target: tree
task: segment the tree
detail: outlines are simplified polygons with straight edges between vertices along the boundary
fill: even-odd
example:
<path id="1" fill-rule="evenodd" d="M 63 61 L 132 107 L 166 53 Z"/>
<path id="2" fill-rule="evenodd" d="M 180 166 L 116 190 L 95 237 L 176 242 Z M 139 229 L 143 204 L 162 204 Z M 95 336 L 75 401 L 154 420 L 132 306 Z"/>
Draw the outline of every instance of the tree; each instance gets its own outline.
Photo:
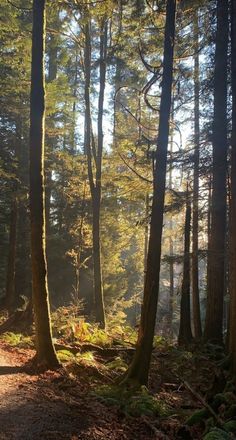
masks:
<path id="1" fill-rule="evenodd" d="M 192 287 L 193 309 L 193 321 L 195 338 L 199 339 L 202 335 L 201 320 L 199 296 L 199 280 L 198 243 L 199 223 L 198 219 L 199 215 L 199 160 L 200 136 L 199 111 L 200 102 L 199 101 L 200 88 L 199 79 L 199 45 L 198 41 L 199 37 L 198 10 L 195 13 L 193 26 L 194 28 L 194 48 L 195 52 L 194 59 L 194 165 L 193 188 L 193 214 L 192 237 Z"/>
<path id="2" fill-rule="evenodd" d="M 98 110 L 97 123 L 97 145 L 95 145 L 95 141 L 92 124 L 90 96 L 91 66 L 91 23 L 89 17 L 85 27 L 85 52 L 84 56 L 85 60 L 85 151 L 87 155 L 88 165 L 88 175 L 92 200 L 93 224 L 92 230 L 93 238 L 93 255 L 94 277 L 95 314 L 96 320 L 102 328 L 105 328 L 105 315 L 103 294 L 102 275 L 101 261 L 100 226 L 101 196 L 101 191 L 103 143 L 103 121 L 104 101 L 107 49 L 107 41 L 108 23 L 105 16 L 101 21 L 100 35 L 99 84 Z"/>
<path id="3" fill-rule="evenodd" d="M 147 384 L 155 326 L 157 302 L 158 300 L 161 256 L 161 246 L 164 206 L 167 159 L 167 152 L 169 132 L 169 123 L 171 104 L 171 95 L 173 72 L 173 59 L 175 32 L 175 24 L 176 4 L 176 0 L 167 0 L 166 11 L 166 18 L 164 38 L 164 48 L 163 65 L 162 88 L 159 117 L 159 127 L 156 152 L 155 153 L 153 195 L 149 243 L 147 261 L 147 269 L 145 281 L 144 294 L 141 315 L 141 319 L 136 350 L 133 360 L 123 381 L 132 380 L 141 384 Z"/>
<path id="4" fill-rule="evenodd" d="M 222 328 L 223 320 L 223 304 L 225 280 L 225 246 L 226 224 L 226 183 L 227 161 L 227 61 L 228 39 L 228 0 L 217 0 L 217 24 L 215 54 L 214 79 L 214 112 L 212 137 L 213 151 L 213 169 L 212 192 L 212 212 L 211 227 L 209 249 L 209 275 L 207 291 L 207 299 L 206 318 L 204 336 L 206 340 L 214 340 L 220 342 L 223 340 Z"/>
<path id="5" fill-rule="evenodd" d="M 18 214 L 17 203 L 17 199 L 15 195 L 13 195 L 11 210 L 10 228 L 9 237 L 9 249 L 8 262 L 7 271 L 6 288 L 6 292 L 5 303 L 9 314 L 14 310 L 15 300 L 15 276 L 16 256 L 16 252 L 17 230 L 17 218 Z"/>
<path id="6" fill-rule="evenodd" d="M 231 225 L 230 230 L 230 301 L 229 334 L 229 350 L 231 358 L 232 368 L 234 375 L 236 374 L 236 0 L 232 0 L 231 5 L 231 74 L 232 96 L 232 122 L 231 145 L 232 150 L 231 153 L 231 186 L 230 221 Z"/>
<path id="7" fill-rule="evenodd" d="M 191 206 L 188 189 L 187 188 L 186 201 L 186 212 L 185 216 L 184 239 L 184 255 L 183 278 L 182 283 L 181 302 L 180 319 L 180 323 L 178 341 L 179 345 L 187 345 L 191 342 L 192 338 L 191 324 L 190 303 L 190 243 L 191 221 Z"/>
<path id="8" fill-rule="evenodd" d="M 45 135 L 44 131 L 45 113 L 45 89 L 44 66 L 45 36 L 45 0 L 34 0 L 33 5 L 32 57 L 31 74 L 30 115 L 30 209 L 31 231 L 31 247 L 33 290 L 33 303 L 35 320 L 36 342 L 36 355 L 37 363 L 42 365 L 47 368 L 54 368 L 60 366 L 53 346 L 51 331 L 48 294 L 47 277 L 47 269 L 45 249 L 45 197 L 44 174 L 44 141 Z"/>

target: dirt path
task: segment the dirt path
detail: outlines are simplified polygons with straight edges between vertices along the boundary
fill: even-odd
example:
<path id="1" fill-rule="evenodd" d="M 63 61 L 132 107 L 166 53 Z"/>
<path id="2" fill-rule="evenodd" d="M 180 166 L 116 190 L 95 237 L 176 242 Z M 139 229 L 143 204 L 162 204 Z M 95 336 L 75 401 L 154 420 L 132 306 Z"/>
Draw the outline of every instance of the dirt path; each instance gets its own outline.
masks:
<path id="1" fill-rule="evenodd" d="M 1 428 L 0 435 L 0 439 L 8 440 L 15 439 L 19 440 L 46 439 L 62 439 L 73 438 L 74 430 L 73 426 L 76 416 L 71 409 L 63 399 L 55 401 L 50 390 L 45 385 L 42 377 L 27 375 L 22 369 L 21 357 L 0 348 L 0 393 L 1 397 L 0 404 L 0 424 Z M 74 436 L 75 440 L 80 437 Z"/>
<path id="2" fill-rule="evenodd" d="M 108 408 L 99 402 L 88 393 L 86 386 L 79 382 L 75 382 L 68 377 L 59 373 L 49 372 L 42 375 L 32 375 L 24 371 L 23 366 L 33 353 L 27 350 L 14 350 L 0 343 L 0 440 L 100 440 L 145 440 L 167 438 L 164 436 L 154 435 L 143 421 L 128 420 L 121 416 L 115 408 Z"/>

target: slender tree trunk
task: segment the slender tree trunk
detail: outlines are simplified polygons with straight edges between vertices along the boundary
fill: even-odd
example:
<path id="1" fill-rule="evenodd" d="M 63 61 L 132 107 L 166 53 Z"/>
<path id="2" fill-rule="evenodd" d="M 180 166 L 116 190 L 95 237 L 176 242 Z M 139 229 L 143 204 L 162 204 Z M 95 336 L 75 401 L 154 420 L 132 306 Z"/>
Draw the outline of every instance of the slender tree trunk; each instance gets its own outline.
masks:
<path id="1" fill-rule="evenodd" d="M 145 280 L 147 268 L 147 263 L 148 247 L 149 229 L 149 192 L 147 191 L 145 195 L 145 218 L 144 237 L 144 264 L 143 262 L 144 268 L 144 286 L 145 284 Z"/>
<path id="2" fill-rule="evenodd" d="M 163 220 L 166 174 L 167 154 L 169 131 L 169 123 L 171 103 L 171 98 L 173 71 L 173 59 L 175 28 L 176 0 L 167 0 L 164 48 L 162 89 L 159 118 L 159 127 L 157 147 L 155 157 L 153 199 L 150 230 L 146 277 L 144 290 L 144 294 L 138 338 L 136 350 L 133 360 L 125 376 L 124 381 L 131 380 L 140 384 L 147 384 L 156 319 L 156 313 L 159 290 L 160 264 L 161 262 L 161 247 Z"/>
<path id="3" fill-rule="evenodd" d="M 199 207 L 198 209 L 199 201 L 199 157 L 200 135 L 199 112 L 199 94 L 200 90 L 199 77 L 199 47 L 198 40 L 199 36 L 198 15 L 198 11 L 196 11 L 194 19 L 194 41 L 195 45 L 194 68 L 194 166 L 193 189 L 193 214 L 192 237 L 192 289 L 193 311 L 193 316 L 194 334 L 196 339 L 201 339 L 202 333 L 200 307 L 199 292 L 199 281 L 198 258 L 198 227 Z"/>
<path id="4" fill-rule="evenodd" d="M 45 135 L 44 131 L 45 113 L 45 91 L 44 68 L 45 38 L 45 0 L 34 0 L 33 5 L 32 57 L 31 78 L 30 115 L 30 207 L 31 229 L 31 252 L 32 266 L 33 288 L 33 303 L 35 320 L 37 363 L 45 368 L 55 368 L 59 365 L 53 345 L 51 332 L 47 278 L 47 270 L 45 246 L 45 197 L 44 174 L 44 141 Z"/>
<path id="5" fill-rule="evenodd" d="M 50 215 L 51 203 L 52 183 L 52 179 L 51 158 L 51 154 L 56 144 L 56 137 L 51 137 L 53 138 L 48 138 L 47 143 L 49 147 L 47 153 L 47 160 L 46 164 L 48 165 L 45 175 L 46 176 L 45 183 L 46 181 L 45 190 L 45 198 L 46 220 L 46 235 L 48 236 L 50 232 Z M 57 56 L 58 58 L 58 48 L 59 40 L 57 34 L 51 34 L 50 39 L 48 45 L 48 73 L 47 82 L 50 83 L 54 81 L 57 77 L 58 63 Z M 56 13 L 55 17 L 52 24 L 55 29 L 58 28 L 59 20 L 59 13 Z M 55 122 L 53 116 L 50 119 L 53 129 L 55 126 Z"/>
<path id="6" fill-rule="evenodd" d="M 225 270 L 224 258 L 226 225 L 226 182 L 227 160 L 227 61 L 228 39 L 228 0 L 217 0 L 217 24 L 214 79 L 214 109 L 213 132 L 213 169 L 212 212 L 212 221 L 209 248 L 209 273 L 207 298 L 206 319 L 204 335 L 205 340 L 211 340 L 222 344 L 223 336 L 222 331 Z"/>
<path id="7" fill-rule="evenodd" d="M 232 124 L 231 145 L 232 149 L 231 156 L 231 204 L 230 209 L 231 213 L 230 244 L 230 304 L 229 339 L 229 351 L 231 358 L 231 363 L 234 376 L 236 375 L 236 0 L 232 0 L 231 3 L 231 73 L 232 95 Z"/>
<path id="8" fill-rule="evenodd" d="M 180 320 L 180 324 L 178 340 L 179 345 L 187 345 L 191 342 L 192 338 L 191 323 L 190 300 L 190 244 L 191 222 L 191 207 L 189 194 L 187 189 L 186 212 L 185 220 L 184 247 L 184 260 L 183 275 L 182 288 L 181 299 Z"/>
<path id="9" fill-rule="evenodd" d="M 169 266 L 169 282 L 170 286 L 169 291 L 169 299 L 168 322 L 168 328 L 169 336 L 172 340 L 173 336 L 173 330 L 172 326 L 173 320 L 173 312 L 174 290 L 174 258 L 173 260 L 174 254 L 174 250 L 172 234 L 173 232 L 173 226 L 172 213 L 170 213 L 171 217 L 170 218 L 169 228 L 170 232 L 169 239 L 169 255 L 170 259 Z M 173 152 L 173 140 L 174 133 L 173 129 L 174 115 L 174 99 L 173 97 L 172 112 L 172 127 L 171 131 L 170 150 L 170 162 L 169 183 L 169 187 L 170 191 L 172 190 L 173 180 L 172 170 Z"/>
<path id="10" fill-rule="evenodd" d="M 20 296 L 24 296 L 30 298 L 32 289 L 31 284 L 32 283 L 31 276 L 30 248 L 30 243 L 29 230 L 30 228 L 29 213 L 26 205 L 27 201 L 20 198 L 18 202 L 17 241 L 16 269 L 15 280 L 15 286 L 17 302 L 19 301 Z"/>
<path id="11" fill-rule="evenodd" d="M 15 277 L 16 255 L 17 233 L 17 216 L 18 212 L 17 205 L 17 199 L 18 198 L 14 197 L 11 208 L 10 228 L 9 237 L 9 248 L 8 263 L 7 270 L 6 289 L 6 293 L 5 304 L 9 314 L 13 311 L 16 303 L 15 288 Z"/>
<path id="12" fill-rule="evenodd" d="M 106 18 L 104 18 L 101 28 L 100 41 L 100 84 L 98 108 L 98 119 L 97 123 L 98 143 L 97 150 L 96 173 L 96 182 L 95 191 L 93 199 L 93 240 L 94 262 L 94 274 L 95 296 L 95 310 L 96 320 L 100 323 L 101 327 L 105 328 L 105 315 L 103 295 L 102 270 L 101 265 L 101 256 L 100 233 L 100 221 L 101 199 L 101 190 L 102 168 L 103 142 L 103 121 L 104 101 L 106 70 L 107 46 L 107 41 L 108 23 Z"/>
<path id="13" fill-rule="evenodd" d="M 90 24 L 87 22 L 85 29 L 85 123 L 86 127 L 85 142 L 85 150 L 87 155 L 88 165 L 88 172 L 92 202 L 93 224 L 93 253 L 94 277 L 95 317 L 101 328 L 105 328 L 105 314 L 103 294 L 102 273 L 101 265 L 100 224 L 101 196 L 102 163 L 103 145 L 103 122 L 104 100 L 106 69 L 107 45 L 107 31 L 108 27 L 107 20 L 104 19 L 101 26 L 100 43 L 100 83 L 98 107 L 97 132 L 98 136 L 96 148 L 92 130 L 91 117 L 90 97 L 91 55 Z M 92 161 L 94 161 L 95 169 L 95 178 L 94 171 Z"/>
<path id="14" fill-rule="evenodd" d="M 23 296 L 30 298 L 32 293 L 32 280 L 30 254 L 30 236 L 29 232 L 30 228 L 30 222 L 28 204 L 29 180 L 29 174 L 28 170 L 29 164 L 29 150 L 27 145 L 28 141 L 28 136 L 23 129 L 23 122 L 20 116 L 16 124 L 17 140 L 17 149 L 16 149 L 18 164 L 17 176 L 19 180 L 18 187 L 18 195 L 19 193 L 18 202 L 17 237 L 16 267 L 15 269 L 15 287 L 17 302 L 19 306 L 21 301 L 20 297 Z"/>

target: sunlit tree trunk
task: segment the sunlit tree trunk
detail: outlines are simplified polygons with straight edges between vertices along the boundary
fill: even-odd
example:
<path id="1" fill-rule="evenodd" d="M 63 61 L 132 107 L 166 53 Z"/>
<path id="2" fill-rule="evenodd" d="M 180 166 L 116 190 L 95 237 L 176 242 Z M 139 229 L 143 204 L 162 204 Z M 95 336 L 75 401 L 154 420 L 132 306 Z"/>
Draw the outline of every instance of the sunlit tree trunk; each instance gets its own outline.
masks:
<path id="1" fill-rule="evenodd" d="M 53 345 L 51 331 L 47 279 L 47 268 L 45 250 L 45 197 L 44 174 L 44 147 L 45 97 L 44 63 L 45 43 L 45 0 L 34 0 L 33 5 L 32 57 L 31 74 L 30 118 L 30 208 L 31 230 L 31 251 L 32 267 L 33 289 L 33 302 L 35 322 L 36 342 L 36 355 L 37 363 L 45 368 L 55 368 L 59 365 Z"/>
<path id="2" fill-rule="evenodd" d="M 138 338 L 135 355 L 123 381 L 131 380 L 140 384 L 147 384 L 152 350 L 156 318 L 156 313 L 159 290 L 159 286 L 161 255 L 161 247 L 163 220 L 166 177 L 167 154 L 169 131 L 169 125 L 173 72 L 173 60 L 175 29 L 176 0 L 168 0 L 166 8 L 166 18 L 164 44 L 162 90 L 159 117 L 159 126 L 157 146 L 155 156 L 154 177 L 153 200 L 151 215 L 151 219 L 147 265 L 147 271 L 146 275 L 140 325 Z"/>
<path id="3" fill-rule="evenodd" d="M 90 22 L 85 25 L 85 122 L 86 126 L 85 145 L 85 150 L 87 155 L 88 165 L 88 172 L 92 202 L 92 212 L 93 216 L 92 223 L 93 245 L 94 284 L 95 312 L 95 316 L 96 320 L 103 329 L 105 326 L 105 314 L 103 294 L 101 259 L 100 217 L 101 205 L 101 192 L 103 141 L 103 123 L 104 101 L 106 70 L 107 44 L 107 21 L 105 17 L 102 21 L 100 32 L 100 61 L 99 78 L 100 82 L 98 104 L 97 133 L 97 146 L 95 142 L 92 129 L 91 116 L 90 96 L 91 60 L 91 49 Z"/>
<path id="4" fill-rule="evenodd" d="M 45 176 L 45 198 L 46 220 L 46 235 L 48 236 L 50 232 L 50 227 L 51 219 L 50 221 L 51 202 L 52 182 L 51 155 L 56 145 L 56 137 L 52 137 L 47 139 L 46 145 L 48 146 L 47 156 L 46 165 L 47 168 Z M 48 70 L 47 83 L 51 83 L 55 80 L 57 76 L 58 64 L 58 49 L 59 39 L 57 34 L 51 33 L 49 42 L 48 43 Z M 59 13 L 56 13 L 54 19 L 52 23 L 53 28 L 57 30 L 59 23 Z M 50 124 L 52 124 L 52 128 L 55 128 L 55 123 L 54 118 L 52 115 L 50 118 Z"/>
<path id="5" fill-rule="evenodd" d="M 227 62 L 228 40 L 228 0 L 217 0 L 217 23 L 214 78 L 214 101 L 213 140 L 213 169 L 212 192 L 212 216 L 209 249 L 209 262 L 207 302 L 205 329 L 204 334 L 205 340 L 211 340 L 221 343 L 223 339 L 222 329 L 223 319 L 223 308 L 225 269 L 224 255 L 225 249 L 226 221 L 226 182 L 227 160 Z"/>

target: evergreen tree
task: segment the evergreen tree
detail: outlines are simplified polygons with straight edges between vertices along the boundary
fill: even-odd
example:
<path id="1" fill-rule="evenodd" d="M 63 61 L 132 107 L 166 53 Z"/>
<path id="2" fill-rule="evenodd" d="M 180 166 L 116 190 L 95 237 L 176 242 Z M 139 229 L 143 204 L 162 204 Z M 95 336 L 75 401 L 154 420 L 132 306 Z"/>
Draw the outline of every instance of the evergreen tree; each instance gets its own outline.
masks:
<path id="1" fill-rule="evenodd" d="M 34 0 L 33 5 L 32 57 L 31 80 L 30 119 L 30 208 L 31 230 L 31 247 L 33 290 L 33 303 L 35 320 L 36 336 L 37 363 L 47 368 L 54 368 L 59 366 L 52 340 L 48 297 L 47 274 L 47 269 L 45 249 L 45 198 L 44 175 L 44 136 L 45 108 L 44 60 L 45 42 L 45 0 Z"/>

